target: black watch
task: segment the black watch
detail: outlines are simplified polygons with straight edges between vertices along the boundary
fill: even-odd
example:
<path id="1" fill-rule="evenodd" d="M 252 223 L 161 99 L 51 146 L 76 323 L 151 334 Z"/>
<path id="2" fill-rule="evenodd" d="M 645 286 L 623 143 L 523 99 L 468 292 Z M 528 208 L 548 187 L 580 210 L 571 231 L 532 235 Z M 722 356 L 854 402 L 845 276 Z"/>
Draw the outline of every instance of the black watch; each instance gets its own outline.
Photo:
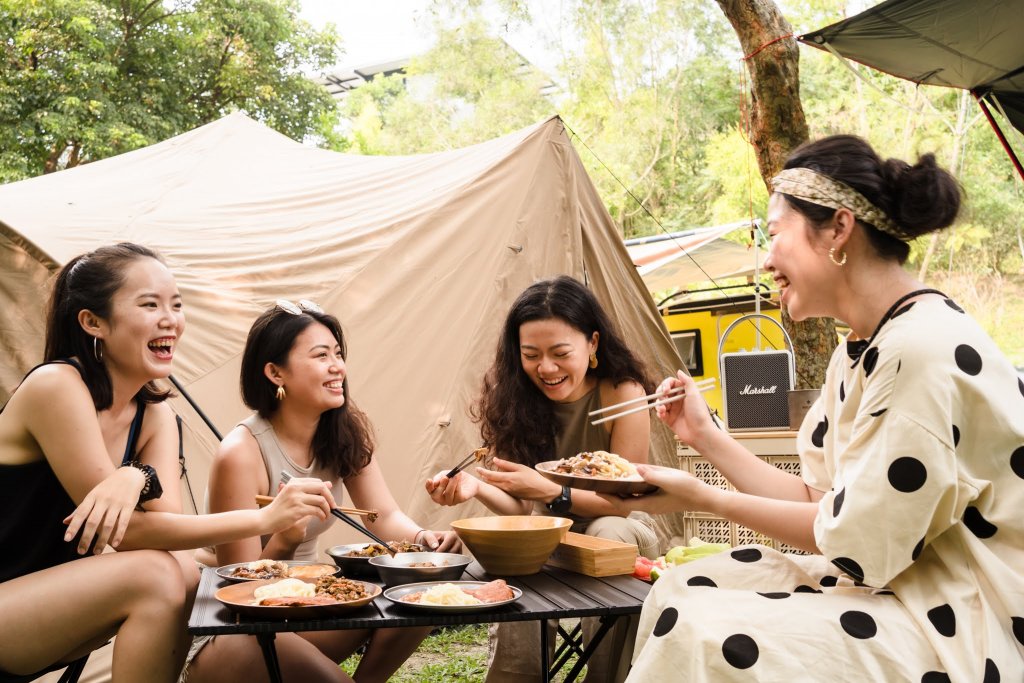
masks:
<path id="1" fill-rule="evenodd" d="M 571 487 L 563 485 L 560 495 L 546 504 L 547 509 L 554 514 L 559 515 L 568 514 L 572 506 L 571 495 Z"/>

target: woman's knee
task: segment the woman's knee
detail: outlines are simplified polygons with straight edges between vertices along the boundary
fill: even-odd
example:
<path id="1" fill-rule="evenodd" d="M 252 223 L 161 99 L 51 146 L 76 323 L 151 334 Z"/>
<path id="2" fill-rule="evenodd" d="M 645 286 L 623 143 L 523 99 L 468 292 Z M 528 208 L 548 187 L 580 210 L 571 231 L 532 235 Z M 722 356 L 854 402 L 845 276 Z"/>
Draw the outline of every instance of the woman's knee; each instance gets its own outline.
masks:
<path id="1" fill-rule="evenodd" d="M 637 545 L 640 554 L 651 558 L 657 557 L 659 548 L 656 533 L 642 522 L 634 519 L 612 516 L 605 516 L 593 520 L 586 529 L 586 535 Z"/>
<path id="2" fill-rule="evenodd" d="M 119 553 L 125 559 L 121 574 L 125 596 L 150 602 L 156 601 L 174 607 L 182 607 L 185 603 L 191 578 L 185 576 L 185 571 L 182 566 L 171 553 L 158 550 L 139 550 Z"/>

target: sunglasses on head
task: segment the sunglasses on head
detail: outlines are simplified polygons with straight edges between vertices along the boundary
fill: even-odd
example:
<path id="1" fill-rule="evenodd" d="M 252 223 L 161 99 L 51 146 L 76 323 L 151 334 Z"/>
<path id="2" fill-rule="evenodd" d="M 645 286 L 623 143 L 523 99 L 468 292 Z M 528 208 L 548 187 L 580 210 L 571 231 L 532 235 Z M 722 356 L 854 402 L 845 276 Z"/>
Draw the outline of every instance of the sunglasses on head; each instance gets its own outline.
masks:
<path id="1" fill-rule="evenodd" d="M 300 299 L 297 304 L 287 300 L 280 299 L 275 302 L 276 307 L 288 313 L 295 315 L 300 315 L 304 312 L 309 312 L 322 314 L 323 310 L 318 304 L 306 299 Z"/>

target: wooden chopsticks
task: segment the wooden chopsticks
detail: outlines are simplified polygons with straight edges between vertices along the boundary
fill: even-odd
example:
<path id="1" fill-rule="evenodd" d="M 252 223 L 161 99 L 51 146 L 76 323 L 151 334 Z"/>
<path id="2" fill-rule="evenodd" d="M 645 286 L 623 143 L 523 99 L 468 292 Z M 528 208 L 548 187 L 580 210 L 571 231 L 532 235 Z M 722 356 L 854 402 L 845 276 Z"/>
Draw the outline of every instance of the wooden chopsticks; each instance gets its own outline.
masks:
<path id="1" fill-rule="evenodd" d="M 592 421 L 591 425 L 596 425 L 628 415 L 643 411 L 651 408 L 680 400 L 686 396 L 685 390 L 682 386 L 664 391 L 658 392 L 593 411 L 587 415 L 594 416 L 624 408 L 638 403 L 642 405 L 608 416 Z M 716 380 L 713 376 L 699 381 L 695 382 L 698 391 L 703 392 L 714 388 Z M 651 403 L 646 403 L 652 399 L 656 399 Z"/>
<path id="2" fill-rule="evenodd" d="M 347 514 L 366 517 L 368 522 L 374 522 L 380 516 L 377 510 L 365 510 L 356 508 L 342 507 L 338 507 L 339 510 Z M 270 504 L 274 500 L 274 496 L 256 495 L 255 500 L 260 507 Z"/>
<path id="3" fill-rule="evenodd" d="M 446 474 L 446 478 L 452 478 L 471 464 L 480 460 L 487 454 L 488 450 L 485 446 L 474 450 L 455 467 Z"/>

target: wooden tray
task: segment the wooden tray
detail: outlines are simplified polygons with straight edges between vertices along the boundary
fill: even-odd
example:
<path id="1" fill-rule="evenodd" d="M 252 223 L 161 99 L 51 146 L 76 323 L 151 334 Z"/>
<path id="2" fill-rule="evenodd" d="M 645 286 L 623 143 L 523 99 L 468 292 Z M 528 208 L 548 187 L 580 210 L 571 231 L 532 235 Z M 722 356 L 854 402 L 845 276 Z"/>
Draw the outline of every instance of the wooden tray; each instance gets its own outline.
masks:
<path id="1" fill-rule="evenodd" d="M 632 573 L 638 552 L 637 545 L 571 532 L 567 532 L 565 537 L 548 560 L 548 564 L 593 577 L 599 577 Z"/>

